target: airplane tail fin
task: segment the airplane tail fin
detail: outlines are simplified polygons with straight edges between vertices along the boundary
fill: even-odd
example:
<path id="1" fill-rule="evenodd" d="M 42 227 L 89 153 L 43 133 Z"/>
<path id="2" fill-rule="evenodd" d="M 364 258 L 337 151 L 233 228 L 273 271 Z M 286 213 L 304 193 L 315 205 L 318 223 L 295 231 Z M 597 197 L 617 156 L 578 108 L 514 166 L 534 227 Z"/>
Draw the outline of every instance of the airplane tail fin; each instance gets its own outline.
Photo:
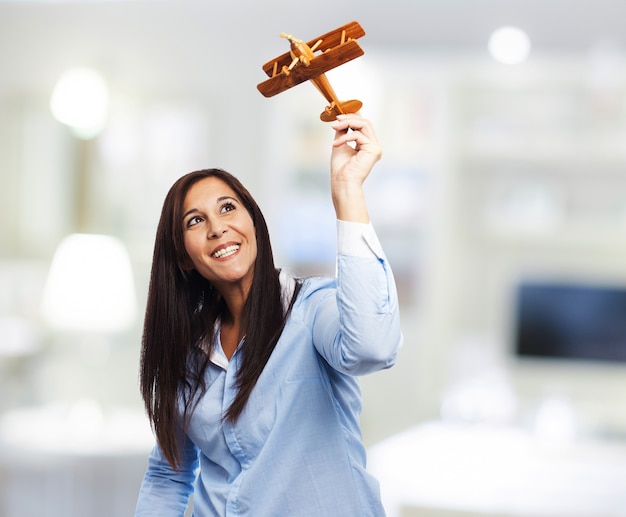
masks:
<path id="1" fill-rule="evenodd" d="M 362 102 L 358 100 L 348 100 L 330 106 L 327 106 L 324 111 L 320 114 L 320 119 L 325 122 L 330 122 L 334 121 L 339 114 L 357 113 L 362 107 Z"/>

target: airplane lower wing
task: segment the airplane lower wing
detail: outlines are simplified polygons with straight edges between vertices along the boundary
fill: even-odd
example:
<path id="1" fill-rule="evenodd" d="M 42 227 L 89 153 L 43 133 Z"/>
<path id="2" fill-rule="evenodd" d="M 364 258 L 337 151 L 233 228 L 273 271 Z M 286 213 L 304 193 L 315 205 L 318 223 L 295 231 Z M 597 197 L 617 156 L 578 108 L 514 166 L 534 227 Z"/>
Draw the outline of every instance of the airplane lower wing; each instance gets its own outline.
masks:
<path id="1" fill-rule="evenodd" d="M 315 56 L 311 61 L 308 67 L 300 64 L 293 68 L 288 75 L 279 71 L 278 73 L 269 79 L 257 85 L 257 89 L 266 97 L 271 97 L 308 80 L 313 79 L 330 70 L 363 55 L 364 51 L 355 40 L 350 40 L 345 43 L 336 45 L 323 53 Z"/>

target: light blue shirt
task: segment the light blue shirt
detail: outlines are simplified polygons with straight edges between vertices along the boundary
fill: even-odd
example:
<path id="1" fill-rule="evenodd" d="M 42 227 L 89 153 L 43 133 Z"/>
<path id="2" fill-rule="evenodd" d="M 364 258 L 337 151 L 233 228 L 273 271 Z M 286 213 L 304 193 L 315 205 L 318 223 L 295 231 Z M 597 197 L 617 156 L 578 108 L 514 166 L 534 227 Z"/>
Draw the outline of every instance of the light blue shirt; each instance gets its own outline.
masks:
<path id="1" fill-rule="evenodd" d="M 181 443 L 182 469 L 178 472 L 171 469 L 158 446 L 153 449 L 139 495 L 135 517 L 182 517 L 193 491 L 194 516 L 199 517 L 379 517 L 385 515 L 380 499 L 378 483 L 366 470 L 366 458 L 359 425 L 362 397 L 356 376 L 391 367 L 402 342 L 397 296 L 393 276 L 371 225 L 338 221 L 337 278 L 309 278 L 305 280 L 280 338 L 236 424 L 220 420 L 236 394 L 235 384 L 240 357 L 237 351 L 228 362 L 218 341 L 207 351 L 212 359 L 206 373 L 207 389 L 196 408 Z M 294 283 L 283 275 L 281 279 L 287 300 Z"/>

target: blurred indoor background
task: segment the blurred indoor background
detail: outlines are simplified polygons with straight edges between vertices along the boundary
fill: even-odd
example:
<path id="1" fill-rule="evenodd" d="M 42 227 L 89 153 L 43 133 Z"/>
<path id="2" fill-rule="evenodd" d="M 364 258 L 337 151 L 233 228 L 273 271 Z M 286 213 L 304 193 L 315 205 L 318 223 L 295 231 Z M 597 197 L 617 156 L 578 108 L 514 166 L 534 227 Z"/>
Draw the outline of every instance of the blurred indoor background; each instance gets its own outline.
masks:
<path id="1" fill-rule="evenodd" d="M 372 218 L 395 271 L 401 298 L 405 344 L 395 368 L 363 379 L 364 407 L 362 426 L 374 473 L 380 478 L 389 516 L 626 517 L 626 149 L 626 4 L 621 0 L 374 0 L 298 2 L 213 1 L 4 1 L 0 1 L 0 517 L 131 516 L 152 439 L 138 392 L 138 366 L 142 318 L 156 225 L 164 195 L 175 179 L 196 168 L 223 167 L 239 176 L 258 200 L 268 219 L 278 264 L 303 274 L 333 272 L 335 229 L 328 189 L 328 158 L 333 131 L 318 119 L 326 101 L 307 83 L 267 100 L 255 88 L 265 78 L 260 65 L 288 49 L 280 31 L 308 40 L 354 19 L 368 32 L 360 41 L 366 55 L 327 74 L 339 97 L 363 100 L 363 114 L 374 121 L 385 153 L 367 184 Z"/>

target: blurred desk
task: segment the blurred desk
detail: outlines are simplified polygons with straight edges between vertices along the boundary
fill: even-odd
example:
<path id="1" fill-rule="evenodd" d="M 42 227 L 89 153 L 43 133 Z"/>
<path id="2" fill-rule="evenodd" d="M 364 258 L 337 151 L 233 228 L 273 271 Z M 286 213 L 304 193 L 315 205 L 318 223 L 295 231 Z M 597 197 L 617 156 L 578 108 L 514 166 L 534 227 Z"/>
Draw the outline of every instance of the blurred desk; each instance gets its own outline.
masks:
<path id="1" fill-rule="evenodd" d="M 9 517 L 107 517 L 133 514 L 139 488 L 147 463 L 147 457 L 153 441 L 148 421 L 139 411 L 115 410 L 103 414 L 94 403 L 80 403 L 71 405 L 59 405 L 42 408 L 18 410 L 4 414 L 0 419 L 0 516 Z"/>
<path id="2" fill-rule="evenodd" d="M 433 422 L 419 425 L 384 441 L 369 450 L 368 470 L 379 479 L 384 503 L 389 517 L 431 516 L 566 517 L 626 517 L 626 442 L 592 440 L 560 444 L 539 442 L 531 435 L 521 430 Z"/>

